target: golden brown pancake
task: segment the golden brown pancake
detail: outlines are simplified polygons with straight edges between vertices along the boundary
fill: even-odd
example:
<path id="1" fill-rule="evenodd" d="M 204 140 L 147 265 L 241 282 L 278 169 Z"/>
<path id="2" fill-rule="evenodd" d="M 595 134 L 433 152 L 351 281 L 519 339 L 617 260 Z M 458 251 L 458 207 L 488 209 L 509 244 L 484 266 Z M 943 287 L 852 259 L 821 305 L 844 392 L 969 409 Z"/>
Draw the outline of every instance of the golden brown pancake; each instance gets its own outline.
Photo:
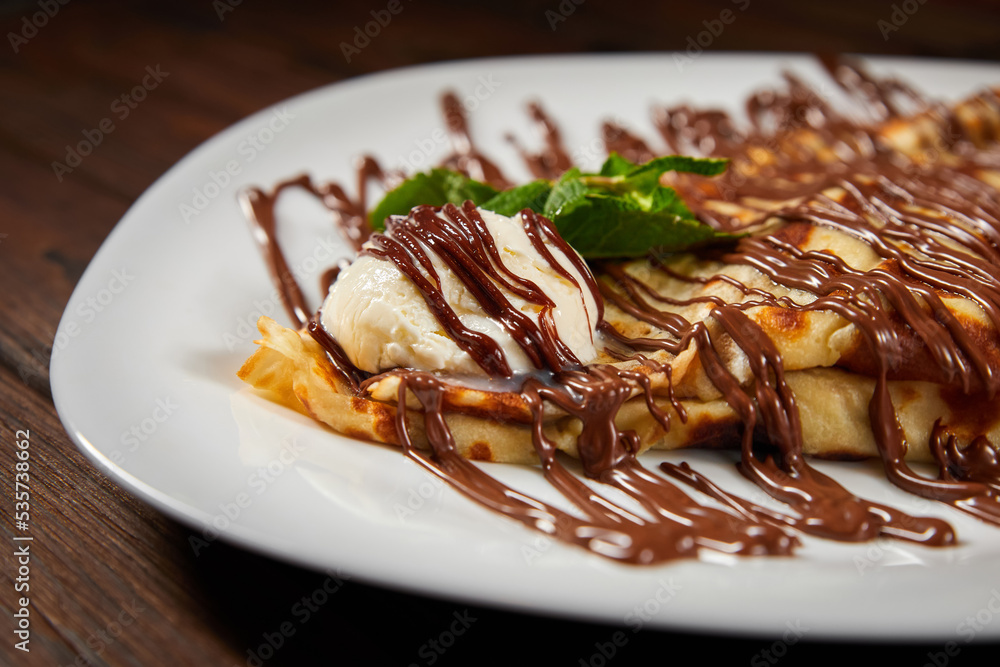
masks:
<path id="1" fill-rule="evenodd" d="M 902 487 L 999 524 L 1000 360 L 1000 176 L 996 138 L 1000 136 L 1000 95 L 990 90 L 950 109 L 928 108 L 903 119 L 886 104 L 886 119 L 875 128 L 847 122 L 812 100 L 827 120 L 821 126 L 799 123 L 770 136 L 757 130 L 736 134 L 715 115 L 674 109 L 686 121 L 658 121 L 669 144 L 709 139 L 734 166 L 719 180 L 683 174 L 665 177 L 704 222 L 739 235 L 735 241 L 681 253 L 591 265 L 605 303 L 598 358 L 580 369 L 554 369 L 555 393 L 544 394 L 544 381 L 512 378 L 490 384 L 438 374 L 431 381 L 433 410 L 412 369 L 389 370 L 361 382 L 305 328 L 297 331 L 261 317 L 259 348 L 238 373 L 252 387 L 350 437 L 434 449 L 434 459 L 417 457 L 441 476 L 457 475 L 466 490 L 476 476 L 447 459 L 451 448 L 465 459 L 515 463 L 543 462 L 547 476 L 572 498 L 573 483 L 552 468 L 550 448 L 581 458 L 586 473 L 626 488 L 639 502 L 687 503 L 655 482 L 653 496 L 639 491 L 650 479 L 634 473 L 634 456 L 648 449 L 740 448 L 742 472 L 764 486 L 783 480 L 771 494 L 794 505 L 801 519 L 782 518 L 727 496 L 683 466 L 663 468 L 671 475 L 723 501 L 752 523 L 792 525 L 838 539 L 868 539 L 881 530 L 902 538 L 947 545 L 955 539 L 947 526 L 917 521 L 855 497 L 800 462 L 800 454 L 827 459 L 880 458 L 890 479 Z M 631 393 L 610 415 L 614 425 L 603 451 L 593 451 L 593 429 L 603 427 L 575 402 L 574 393 L 608 376 Z M 750 529 L 734 539 L 742 552 L 785 553 L 790 546 L 773 534 L 754 547 Z M 680 555 L 677 545 L 645 551 L 634 545 L 622 559 L 641 562 Z M 933 462 L 941 468 L 938 480 L 916 476 L 904 461 Z M 800 499 L 823 488 L 831 494 L 818 505 Z M 493 487 L 484 481 L 480 491 L 467 492 L 488 504 Z M 633 137 L 627 145 L 640 156 L 648 148 Z M 535 523 L 531 509 L 515 517 Z M 579 529 L 565 539 L 581 542 Z"/>

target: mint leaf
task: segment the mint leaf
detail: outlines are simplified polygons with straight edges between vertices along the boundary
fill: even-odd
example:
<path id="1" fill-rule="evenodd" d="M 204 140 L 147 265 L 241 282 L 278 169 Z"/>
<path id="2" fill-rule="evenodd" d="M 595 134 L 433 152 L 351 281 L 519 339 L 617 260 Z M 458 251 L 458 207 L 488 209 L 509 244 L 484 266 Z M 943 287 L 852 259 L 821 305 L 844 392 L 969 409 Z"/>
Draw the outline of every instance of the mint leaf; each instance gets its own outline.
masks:
<path id="1" fill-rule="evenodd" d="M 720 175 L 728 166 L 728 160 L 697 158 L 685 156 L 664 156 L 653 159 L 641 165 L 637 165 L 620 156 L 616 153 L 612 153 L 602 166 L 600 173 L 597 177 L 585 177 L 585 181 L 622 193 L 630 193 L 638 197 L 649 196 L 657 190 L 670 190 L 659 185 L 660 178 L 666 171 L 676 171 L 708 176 Z"/>
<path id="2" fill-rule="evenodd" d="M 598 175 L 611 177 L 614 176 L 623 176 L 637 167 L 638 165 L 624 158 L 614 151 L 609 156 L 603 164 Z"/>
<path id="3" fill-rule="evenodd" d="M 696 244 L 736 237 L 718 232 L 697 220 L 674 189 L 659 185 L 660 175 L 669 170 L 687 171 L 708 175 L 718 174 L 727 167 L 726 160 L 707 160 L 682 156 L 664 156 L 638 166 L 613 152 L 604 163 L 599 174 L 583 174 L 577 169 L 568 170 L 555 185 L 543 211 L 555 224 L 563 238 L 586 258 L 626 257 L 641 256 L 653 249 L 665 252 L 679 251 Z"/>
<path id="4" fill-rule="evenodd" d="M 481 204 L 482 208 L 493 211 L 501 215 L 512 217 L 524 209 L 530 209 L 536 212 L 541 213 L 552 192 L 553 184 L 546 180 L 537 180 L 499 193 Z"/>
<path id="5" fill-rule="evenodd" d="M 653 173 L 657 179 L 664 173 L 668 171 L 675 171 L 695 174 L 705 176 L 715 176 L 724 172 L 728 165 L 728 159 L 697 158 L 686 156 L 673 155 L 655 158 L 639 166 L 626 174 L 626 178 L 633 179 Z"/>
<path id="6" fill-rule="evenodd" d="M 629 199 L 593 194 L 587 196 L 585 202 L 573 208 L 571 212 L 554 220 L 558 230 L 565 240 L 585 258 L 641 257 L 653 250 L 660 252 L 678 252 L 706 242 L 737 238 L 732 235 L 721 233 L 691 217 L 684 217 L 668 212 L 654 212 L 640 209 Z"/>
<path id="7" fill-rule="evenodd" d="M 478 205 L 497 195 L 497 191 L 491 186 L 469 178 L 461 173 L 441 168 L 436 168 L 427 173 L 419 173 L 408 179 L 388 193 L 369 215 L 369 220 L 376 231 L 384 231 L 384 220 L 391 215 L 407 215 L 415 206 L 422 205 L 441 206 L 447 203 L 461 204 L 469 199 Z"/>
<path id="8" fill-rule="evenodd" d="M 440 168 L 415 175 L 387 194 L 369 216 L 376 231 L 384 230 L 384 219 L 390 215 L 406 215 L 417 205 L 441 206 L 448 203 L 460 204 L 468 200 L 483 208 L 507 216 L 514 216 L 521 210 L 530 209 L 549 218 L 566 241 L 586 258 L 639 257 L 651 251 L 676 252 L 704 242 L 733 239 L 734 235 L 718 232 L 697 220 L 676 191 L 660 184 L 660 177 L 669 170 L 712 176 L 724 172 L 727 160 L 694 158 L 685 156 L 663 156 L 638 165 L 612 152 L 598 174 L 584 173 L 575 167 L 568 170 L 555 182 L 538 180 L 501 192 L 456 172 Z"/>
<path id="9" fill-rule="evenodd" d="M 578 168 L 574 167 L 564 173 L 554 185 L 551 193 L 545 204 L 541 213 L 554 222 L 557 216 L 567 213 L 582 202 L 583 198 L 589 190 L 588 186 L 582 180 L 582 174 Z"/>
<path id="10" fill-rule="evenodd" d="M 649 211 L 659 213 L 671 213 L 680 217 L 694 219 L 694 215 L 686 205 L 676 191 L 671 188 L 661 187 L 652 192 Z"/>
<path id="11" fill-rule="evenodd" d="M 664 156 L 653 159 L 641 165 L 637 165 L 613 152 L 603 164 L 598 175 L 589 175 L 591 181 L 601 182 L 600 178 L 596 179 L 592 176 L 602 177 L 606 187 L 613 188 L 619 191 L 632 190 L 648 194 L 658 186 L 660 177 L 667 171 L 674 171 L 690 173 L 706 176 L 714 176 L 723 173 L 729 164 L 727 159 L 718 159 L 695 158 L 687 156 Z"/>

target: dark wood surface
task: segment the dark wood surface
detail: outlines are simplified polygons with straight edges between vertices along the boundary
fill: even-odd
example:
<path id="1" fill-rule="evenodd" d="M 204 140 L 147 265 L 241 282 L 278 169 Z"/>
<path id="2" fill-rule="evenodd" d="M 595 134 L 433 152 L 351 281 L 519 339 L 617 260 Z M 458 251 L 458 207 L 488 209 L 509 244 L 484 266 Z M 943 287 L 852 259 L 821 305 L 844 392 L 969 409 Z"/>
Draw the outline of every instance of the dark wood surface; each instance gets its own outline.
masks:
<path id="1" fill-rule="evenodd" d="M 338 45 L 387 4 L 232 0 L 162 3 L 38 0 L 0 3 L 0 257 L 0 476 L 3 553 L 0 583 L 5 625 L 0 642 L 0 663 L 16 665 L 244 665 L 288 617 L 293 604 L 323 585 L 326 576 L 221 544 L 196 560 L 187 544 L 189 531 L 116 486 L 78 452 L 63 429 L 52 404 L 47 372 L 56 326 L 71 291 L 100 244 L 132 202 L 175 162 L 210 136 L 247 115 L 299 92 L 357 75 L 404 65 L 460 58 L 530 53 L 680 49 L 726 6 L 748 4 L 744 17 L 717 37 L 711 49 L 852 52 L 1000 59 L 1000 10 L 994 2 L 792 2 L 635 3 L 561 0 L 572 12 L 552 30 L 546 11 L 560 12 L 560 0 L 466 3 L 425 0 L 402 0 L 404 10 L 374 43 L 348 62 Z M 348 581 L 265 662 L 270 665 L 343 664 L 388 665 L 469 664 L 658 664 L 697 651 L 722 664 L 774 664 L 764 653 L 777 639 L 702 636 L 646 631 L 634 635 L 605 662 L 600 655 L 618 628 L 504 612 L 403 594 Z M 15 431 L 31 429 L 31 487 L 30 654 L 15 650 L 12 615 L 17 607 L 14 510 Z M 964 646 L 958 656 L 947 656 L 941 644 L 898 646 L 802 643 L 787 647 L 784 665 L 826 657 L 845 662 L 894 661 L 898 664 L 979 664 L 983 647 Z M 149 64 L 170 72 L 169 83 L 155 90 L 76 169 L 58 179 L 52 166 L 107 114 L 109 102 L 134 85 Z M 466 634 L 441 656 L 421 648 L 446 630 L 457 612 L 476 619 Z M 893 4 L 917 9 L 903 23 Z"/>

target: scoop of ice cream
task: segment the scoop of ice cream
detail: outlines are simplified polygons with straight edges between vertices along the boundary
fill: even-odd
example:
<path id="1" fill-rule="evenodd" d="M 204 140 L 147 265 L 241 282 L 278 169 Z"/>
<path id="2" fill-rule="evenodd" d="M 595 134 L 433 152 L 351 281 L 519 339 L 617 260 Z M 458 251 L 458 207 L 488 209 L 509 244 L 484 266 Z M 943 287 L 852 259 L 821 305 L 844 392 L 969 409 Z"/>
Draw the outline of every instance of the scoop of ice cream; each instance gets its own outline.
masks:
<path id="1" fill-rule="evenodd" d="M 493 373 L 505 366 L 495 358 L 502 356 L 510 374 L 590 362 L 597 356 L 593 337 L 601 315 L 592 277 L 581 258 L 558 236 L 550 222 L 535 215 L 507 217 L 467 204 L 463 207 L 418 207 L 407 218 L 391 218 L 385 234 L 372 236 L 359 258 L 343 271 L 332 286 L 322 309 L 322 324 L 358 368 L 375 373 L 398 367 L 469 374 Z"/>

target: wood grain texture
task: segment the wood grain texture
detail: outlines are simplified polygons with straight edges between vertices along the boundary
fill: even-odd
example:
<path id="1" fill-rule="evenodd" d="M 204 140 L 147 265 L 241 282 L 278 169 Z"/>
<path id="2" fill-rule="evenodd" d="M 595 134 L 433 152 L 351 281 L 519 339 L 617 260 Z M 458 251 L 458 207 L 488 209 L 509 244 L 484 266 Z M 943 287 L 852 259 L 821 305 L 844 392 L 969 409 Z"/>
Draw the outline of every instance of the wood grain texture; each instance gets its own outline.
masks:
<path id="1" fill-rule="evenodd" d="M 497 55 L 594 51 L 680 50 L 725 8 L 748 6 L 709 46 L 714 50 L 822 50 L 1000 59 L 1000 12 L 992 2 L 926 3 L 886 38 L 877 21 L 891 20 L 892 4 L 847 0 L 838 3 L 748 2 L 659 3 L 499 0 L 474 4 L 442 0 L 402 0 L 403 12 L 367 47 L 348 60 L 339 46 L 387 2 L 362 3 L 231 1 L 232 12 L 209 0 L 163 3 L 70 0 L 24 43 L 10 42 L 49 1 L 0 2 L 0 296 L 0 489 L 2 496 L 0 602 L 5 618 L 0 665 L 254 665 L 283 623 L 294 622 L 295 634 L 284 639 L 265 664 L 411 665 L 444 664 L 590 664 L 620 628 L 536 617 L 413 596 L 301 569 L 219 543 L 197 557 L 188 546 L 188 530 L 117 487 L 71 443 L 52 406 L 47 374 L 56 326 L 76 282 L 101 243 L 131 203 L 170 166 L 209 137 L 247 115 L 297 93 L 364 73 L 433 61 Z M 21 428 L 31 430 L 31 654 L 13 649 L 16 562 L 13 558 L 14 433 Z M 627 630 L 613 664 L 641 664 L 706 644 L 705 637 Z M 886 647 L 807 644 L 793 647 L 790 654 L 865 662 L 890 656 L 920 665 L 941 646 Z M 749 663 L 774 640 L 711 638 L 714 661 Z M 52 167 L 107 117 L 115 127 L 71 172 L 58 176 Z M 125 118 L 115 102 L 142 82 L 149 66 L 168 73 Z M 443 656 L 427 649 L 459 614 L 476 620 Z M 292 610 L 305 597 L 333 589 L 304 623 Z M 575 8 L 560 22 L 550 18 L 563 5 Z M 974 647 L 962 647 L 962 659 L 973 660 Z"/>

